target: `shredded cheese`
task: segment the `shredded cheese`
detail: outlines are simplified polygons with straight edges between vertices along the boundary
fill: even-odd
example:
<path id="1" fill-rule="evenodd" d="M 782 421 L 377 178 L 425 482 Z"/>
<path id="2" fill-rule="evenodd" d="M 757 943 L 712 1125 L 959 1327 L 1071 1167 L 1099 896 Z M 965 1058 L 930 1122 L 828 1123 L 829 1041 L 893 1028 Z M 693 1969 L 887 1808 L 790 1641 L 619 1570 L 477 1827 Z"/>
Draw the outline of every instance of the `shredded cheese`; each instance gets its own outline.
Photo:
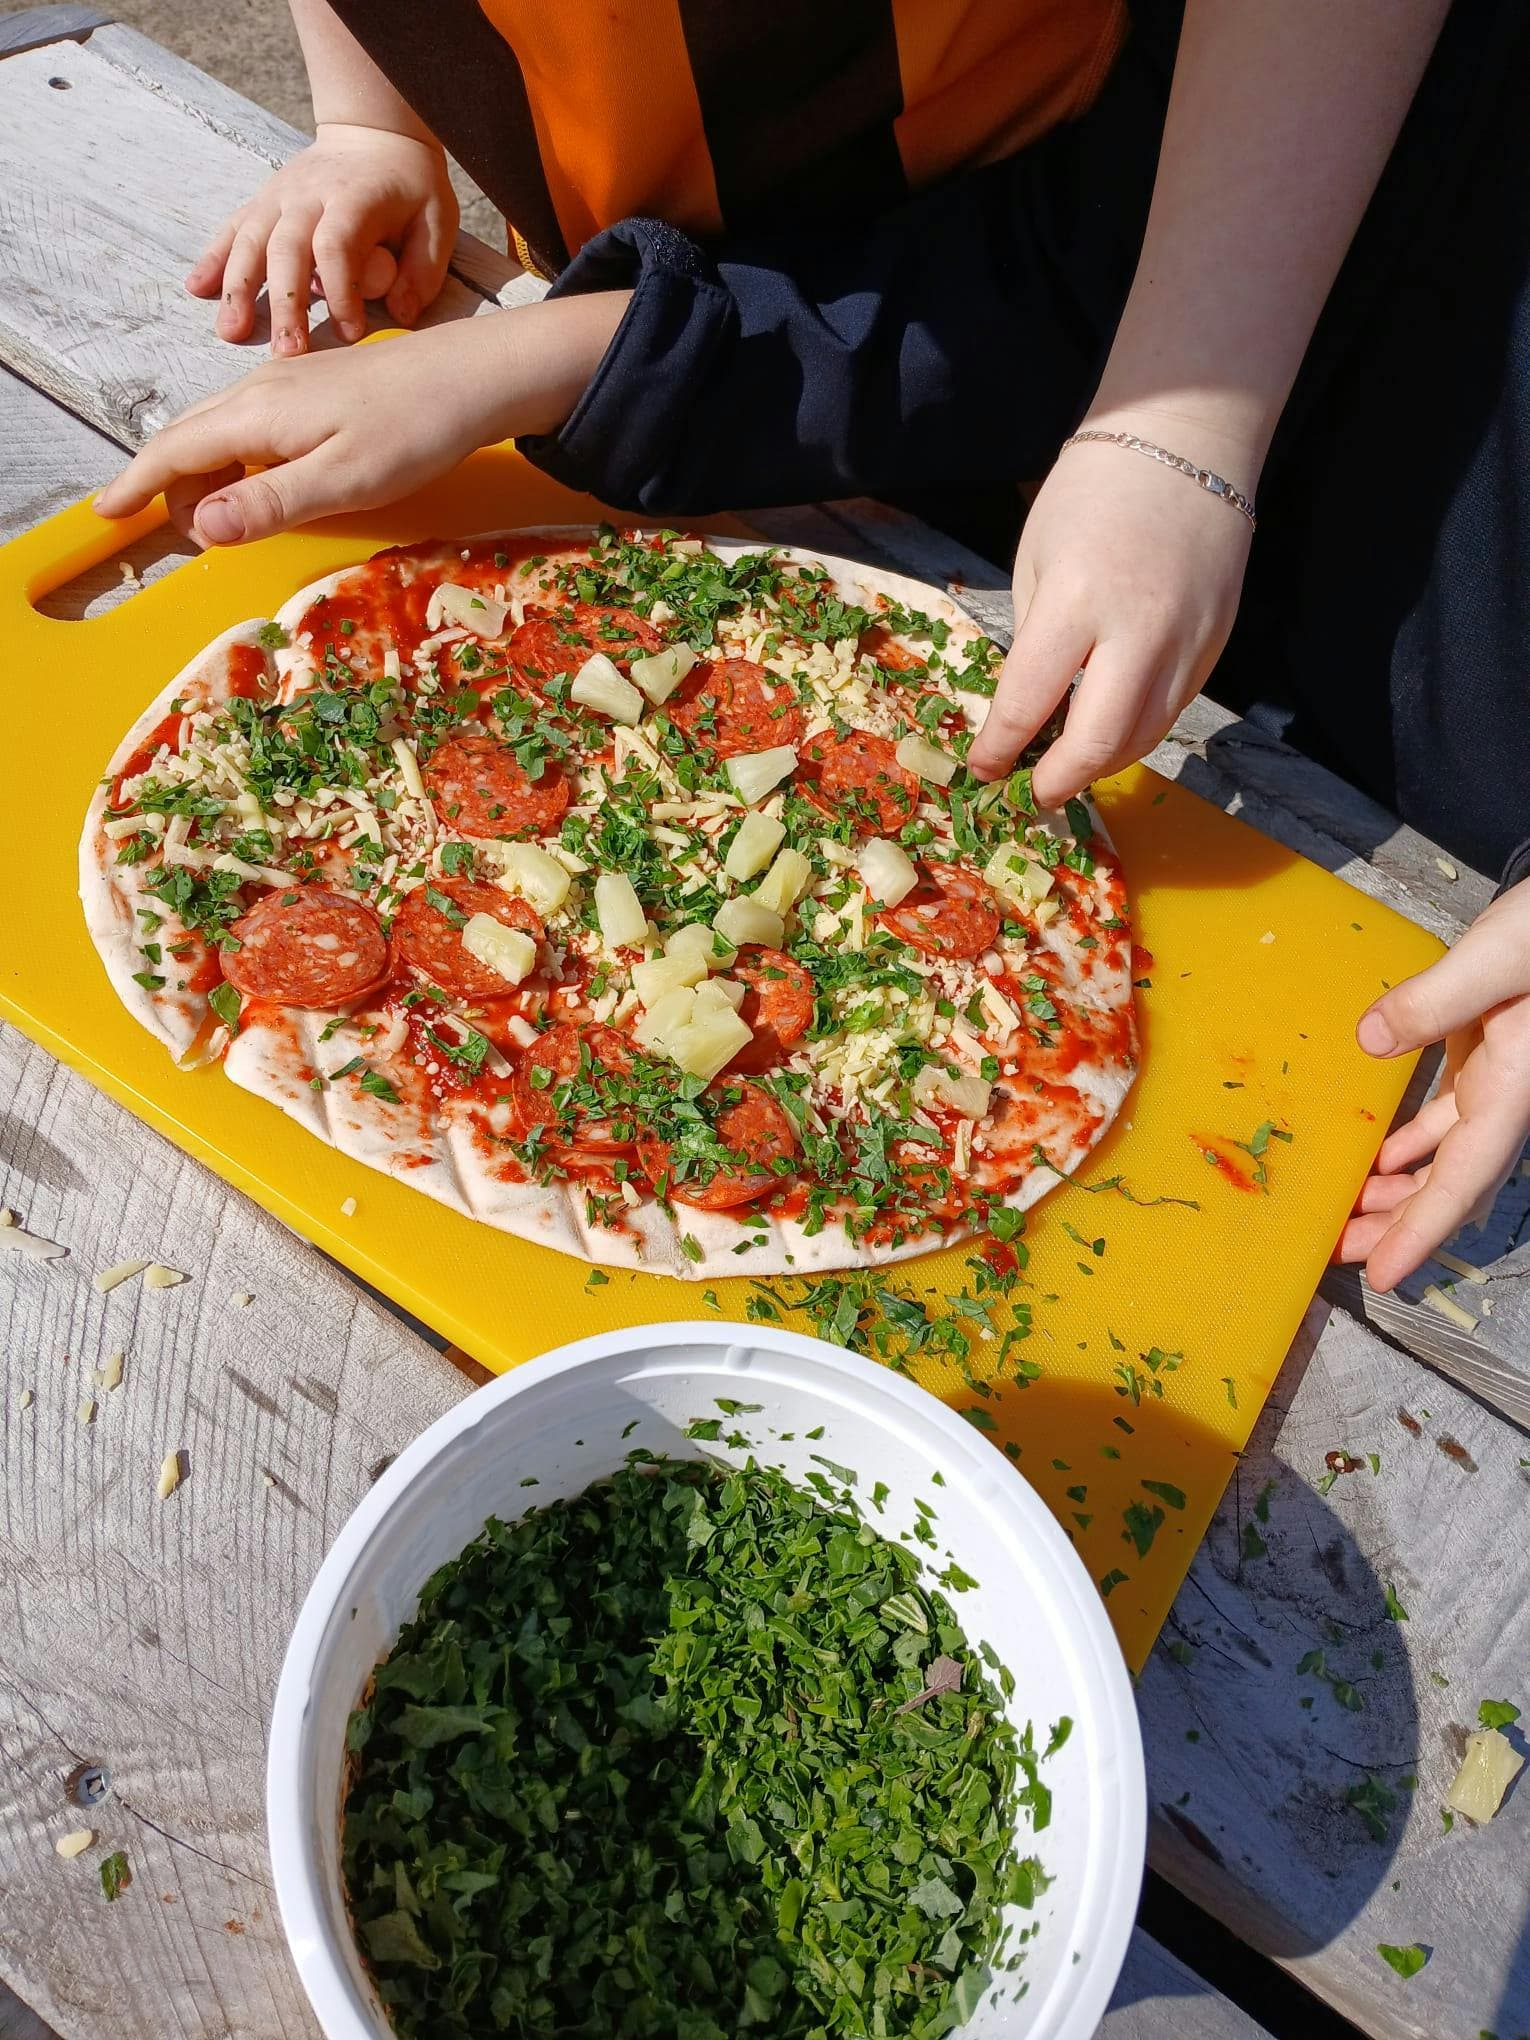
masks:
<path id="1" fill-rule="evenodd" d="M 1445 1294 L 1437 1285 L 1429 1284 L 1423 1290 L 1421 1300 L 1440 1315 L 1468 1334 L 1475 1333 L 1479 1321 L 1453 1299 Z"/>
<path id="2" fill-rule="evenodd" d="M 93 1285 L 101 1294 L 108 1294 L 122 1284 L 143 1272 L 150 1265 L 146 1257 L 122 1261 L 98 1273 L 93 1279 Z"/>

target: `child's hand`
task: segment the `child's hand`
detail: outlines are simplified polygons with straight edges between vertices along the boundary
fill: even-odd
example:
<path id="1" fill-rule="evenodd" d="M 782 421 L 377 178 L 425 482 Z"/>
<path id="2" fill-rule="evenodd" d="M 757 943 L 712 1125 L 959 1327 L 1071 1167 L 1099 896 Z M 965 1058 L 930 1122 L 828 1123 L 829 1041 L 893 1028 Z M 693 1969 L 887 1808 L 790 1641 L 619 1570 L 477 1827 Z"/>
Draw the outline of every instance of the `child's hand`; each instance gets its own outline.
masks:
<path id="1" fill-rule="evenodd" d="M 1365 1262 L 1371 1288 L 1384 1292 L 1415 1270 L 1476 1211 L 1490 1203 L 1515 1167 L 1530 1129 L 1530 881 L 1513 887 L 1487 909 L 1446 958 L 1382 996 L 1359 1020 L 1356 1039 L 1374 1056 L 1395 1055 L 1443 1040 L 1447 1051 L 1439 1093 L 1385 1141 L 1340 1242 L 1338 1259 Z"/>
<path id="2" fill-rule="evenodd" d="M 160 432 L 94 501 L 100 515 L 126 518 L 144 507 L 162 490 L 176 526 L 203 545 L 230 545 L 257 539 L 313 519 L 388 503 L 450 469 L 477 447 L 512 434 L 552 431 L 562 424 L 595 371 L 631 295 L 610 291 L 495 312 L 361 348 L 266 363 L 226 391 L 198 403 Z"/>
<path id="3" fill-rule="evenodd" d="M 380 128 L 327 123 L 319 128 L 316 141 L 280 169 L 249 202 L 224 223 L 186 279 L 187 290 L 200 297 L 223 296 L 215 330 L 228 342 L 249 338 L 259 286 L 266 284 L 275 356 L 302 354 L 308 346 L 308 305 L 315 270 L 337 331 L 348 341 L 365 334 L 364 299 L 385 296 L 389 315 L 406 326 L 440 293 L 460 216 L 442 153 L 430 144 Z"/>
<path id="4" fill-rule="evenodd" d="M 1203 685 L 1224 645 L 1236 611 L 1249 548 L 1250 526 L 1244 517 L 1182 476 L 1136 453 L 1107 444 L 1084 444 L 1063 454 L 1042 487 L 1023 527 L 1014 576 L 1016 631 L 989 714 L 969 756 L 970 767 L 982 778 L 999 778 L 1050 717 L 1082 667 L 1063 731 L 1034 767 L 1034 792 L 1040 804 L 1054 806 L 1151 749 Z M 1247 472 L 1230 452 L 1223 472 Z"/>

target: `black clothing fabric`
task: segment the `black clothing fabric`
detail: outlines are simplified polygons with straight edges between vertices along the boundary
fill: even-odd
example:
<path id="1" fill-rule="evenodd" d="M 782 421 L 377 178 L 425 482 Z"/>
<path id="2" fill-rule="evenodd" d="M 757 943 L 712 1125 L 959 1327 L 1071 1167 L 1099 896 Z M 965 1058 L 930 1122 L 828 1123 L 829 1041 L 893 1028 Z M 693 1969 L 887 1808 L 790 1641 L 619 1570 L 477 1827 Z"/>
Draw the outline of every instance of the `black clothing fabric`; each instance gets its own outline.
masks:
<path id="1" fill-rule="evenodd" d="M 1244 605 L 1212 690 L 1237 704 L 1264 695 L 1295 709 L 1291 738 L 1471 863 L 1497 871 L 1530 836 L 1530 551 L 1530 13 L 1516 0 L 1457 0 L 1391 160 L 1324 313 L 1265 470 Z M 1010 160 L 940 185 L 872 220 L 826 219 L 817 231 L 702 245 L 658 221 L 626 220 L 590 241 L 555 283 L 555 294 L 630 286 L 632 303 L 597 375 L 563 430 L 524 449 L 556 477 L 643 515 L 691 516 L 727 506 L 1022 480 L 1040 475 L 1090 399 L 1132 276 L 1151 190 L 1178 24 L 1172 6 L 1142 6 L 1123 54 L 1091 111 Z"/>

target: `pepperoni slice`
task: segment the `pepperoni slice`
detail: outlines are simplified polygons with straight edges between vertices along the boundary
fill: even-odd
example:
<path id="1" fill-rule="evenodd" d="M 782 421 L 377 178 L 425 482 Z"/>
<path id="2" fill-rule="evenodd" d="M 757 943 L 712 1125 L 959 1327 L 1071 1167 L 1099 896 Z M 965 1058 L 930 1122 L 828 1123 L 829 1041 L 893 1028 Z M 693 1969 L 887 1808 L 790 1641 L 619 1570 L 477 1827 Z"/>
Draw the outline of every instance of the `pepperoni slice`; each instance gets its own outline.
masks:
<path id="1" fill-rule="evenodd" d="M 878 919 L 898 937 L 926 955 L 938 958 L 973 960 L 993 945 L 1002 918 L 985 883 L 960 867 L 922 864 L 920 883 L 895 907 L 884 910 Z"/>
<path id="2" fill-rule="evenodd" d="M 631 1044 L 617 1030 L 597 1023 L 581 1027 L 562 1021 L 546 1031 L 526 1054 L 511 1084 L 514 1106 L 524 1132 L 538 1126 L 550 1129 L 550 1143 L 561 1160 L 612 1156 L 631 1149 L 632 1139 L 621 1126 L 586 1102 L 574 1103 L 569 1086 L 585 1089 L 598 1071 L 621 1077 L 631 1070 Z"/>
<path id="3" fill-rule="evenodd" d="M 794 1156 L 798 1145 L 790 1118 L 773 1097 L 758 1084 L 728 1085 L 722 1095 L 738 1094 L 736 1102 L 724 1105 L 714 1123 L 717 1137 L 732 1159 L 708 1178 L 682 1179 L 667 1186 L 672 1200 L 705 1210 L 726 1210 L 747 1203 L 790 1182 L 790 1171 L 779 1171 L 771 1165 Z M 656 1185 L 672 1168 L 670 1146 L 655 1136 L 639 1142 L 639 1156 L 646 1172 Z"/>
<path id="4" fill-rule="evenodd" d="M 540 694 L 546 694 L 546 683 L 561 673 L 572 677 L 593 653 L 602 652 L 624 671 L 633 658 L 660 650 L 663 640 L 655 629 L 630 609 L 580 603 L 570 610 L 530 612 L 510 637 L 506 650 L 507 663 Z"/>
<path id="5" fill-rule="evenodd" d="M 723 758 L 802 743 L 806 719 L 791 686 L 751 659 L 730 658 L 697 665 L 662 711 L 695 741 Z"/>
<path id="6" fill-rule="evenodd" d="M 926 669 L 927 662 L 893 636 L 885 625 L 875 624 L 864 633 L 858 644 L 858 652 L 870 656 L 883 670 L 900 672 Z"/>
<path id="7" fill-rule="evenodd" d="M 804 761 L 808 789 L 820 805 L 832 813 L 848 812 L 883 835 L 895 834 L 912 817 L 920 795 L 919 778 L 896 761 L 894 744 L 886 738 L 853 729 L 842 738 L 815 738 Z"/>
<path id="8" fill-rule="evenodd" d="M 512 897 L 496 886 L 472 880 L 453 879 L 417 886 L 402 901 L 393 923 L 394 941 L 403 960 L 423 972 L 429 982 L 457 998 L 482 999 L 504 996 L 511 988 L 506 979 L 473 956 L 463 945 L 460 932 L 467 919 L 482 912 L 506 927 L 525 931 L 540 943 L 546 934 L 542 921 L 526 901 Z M 450 913 L 434 903 L 431 895 L 449 902 Z"/>
<path id="9" fill-rule="evenodd" d="M 484 838 L 507 837 L 529 832 L 546 833 L 558 825 L 571 798 L 567 781 L 559 765 L 549 762 L 538 779 L 530 778 L 510 748 L 479 729 L 458 729 L 435 749 L 422 771 L 423 780 L 440 815 L 464 835 Z"/>
<path id="10" fill-rule="evenodd" d="M 728 1065 L 730 1072 L 754 1075 L 775 1067 L 807 1032 L 815 1012 L 816 988 L 810 973 L 782 951 L 760 946 L 746 950 L 728 973 L 748 987 L 739 1014 L 753 1030 L 753 1038 Z"/>
<path id="11" fill-rule="evenodd" d="M 243 995 L 297 1008 L 325 1009 L 350 1002 L 378 984 L 388 972 L 388 945 L 375 910 L 363 900 L 324 887 L 310 885 L 295 892 L 270 892 L 231 927 L 241 947 L 222 953 L 223 976 Z"/>

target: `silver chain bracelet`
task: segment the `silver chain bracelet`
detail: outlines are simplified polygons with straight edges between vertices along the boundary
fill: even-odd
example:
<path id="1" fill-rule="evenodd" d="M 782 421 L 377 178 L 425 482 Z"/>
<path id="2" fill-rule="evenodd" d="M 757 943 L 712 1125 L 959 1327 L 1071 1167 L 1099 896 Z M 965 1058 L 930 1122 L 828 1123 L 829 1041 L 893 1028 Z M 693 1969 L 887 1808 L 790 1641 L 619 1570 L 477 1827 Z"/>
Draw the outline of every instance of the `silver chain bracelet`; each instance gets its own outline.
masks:
<path id="1" fill-rule="evenodd" d="M 1258 528 L 1253 502 L 1222 476 L 1135 434 L 1097 429 L 1082 429 L 1064 441 L 1058 451 L 1090 441 L 1114 444 L 1142 454 L 1185 475 L 1206 491 L 1220 498 L 1247 518 L 1252 528 Z"/>

